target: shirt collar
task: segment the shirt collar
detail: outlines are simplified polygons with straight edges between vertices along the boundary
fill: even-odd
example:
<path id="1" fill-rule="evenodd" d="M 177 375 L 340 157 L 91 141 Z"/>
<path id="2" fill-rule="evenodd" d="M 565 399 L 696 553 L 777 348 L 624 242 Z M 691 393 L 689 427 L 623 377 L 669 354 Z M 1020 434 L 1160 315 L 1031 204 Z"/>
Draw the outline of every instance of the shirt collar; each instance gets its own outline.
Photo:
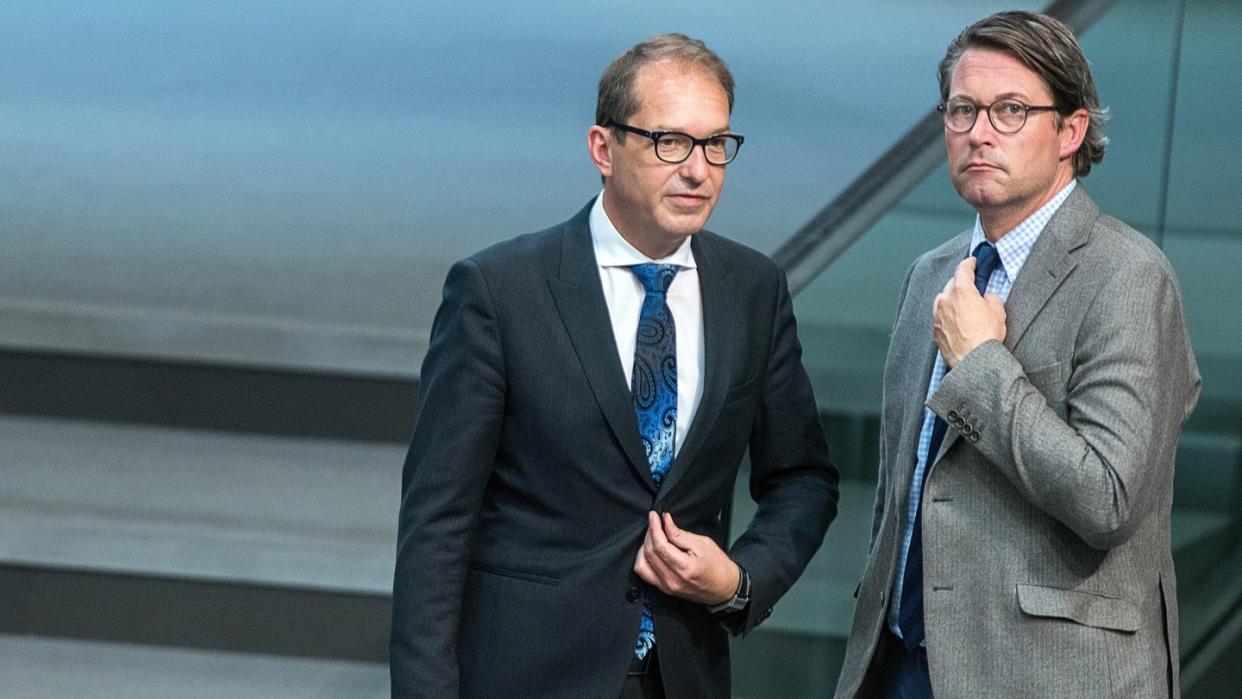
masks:
<path id="1" fill-rule="evenodd" d="M 1040 235 L 1048 222 L 1076 187 L 1077 179 L 1073 179 L 1046 203 L 994 243 L 1002 264 L 1011 283 L 1015 281 Z M 978 245 L 986 240 L 986 236 L 982 228 L 979 216 L 977 214 L 970 245 L 972 253 Z"/>
<path id="2" fill-rule="evenodd" d="M 638 264 L 654 262 L 677 265 L 684 269 L 696 267 L 689 236 L 672 254 L 658 260 L 653 260 L 639 251 L 623 238 L 608 216 L 603 206 L 605 191 L 601 191 L 600 195 L 596 198 L 589 215 L 589 225 L 597 264 L 601 267 L 626 267 Z"/>

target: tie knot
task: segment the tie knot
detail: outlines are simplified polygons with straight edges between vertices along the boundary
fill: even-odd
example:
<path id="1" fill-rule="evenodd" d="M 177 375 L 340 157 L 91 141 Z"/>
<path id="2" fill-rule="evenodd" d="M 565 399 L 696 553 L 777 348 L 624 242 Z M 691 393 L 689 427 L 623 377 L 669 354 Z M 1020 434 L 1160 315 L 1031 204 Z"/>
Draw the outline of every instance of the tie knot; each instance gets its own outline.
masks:
<path id="1" fill-rule="evenodd" d="M 973 254 L 976 259 L 975 284 L 980 294 L 985 292 L 989 279 L 1000 263 L 1000 257 L 996 248 L 988 242 L 978 244 Z"/>
<path id="2" fill-rule="evenodd" d="M 647 293 L 665 294 L 681 266 L 669 264 L 645 263 L 631 266 L 630 269 L 643 286 Z"/>

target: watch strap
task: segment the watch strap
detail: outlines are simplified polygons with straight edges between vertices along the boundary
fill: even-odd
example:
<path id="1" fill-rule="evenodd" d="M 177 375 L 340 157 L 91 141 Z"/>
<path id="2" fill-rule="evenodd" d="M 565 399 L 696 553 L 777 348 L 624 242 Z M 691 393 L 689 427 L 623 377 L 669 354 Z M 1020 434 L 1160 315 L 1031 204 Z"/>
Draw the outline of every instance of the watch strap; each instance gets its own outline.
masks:
<path id="1" fill-rule="evenodd" d="M 745 568 L 739 565 L 739 582 L 738 587 L 732 598 L 719 604 L 707 607 L 710 613 L 717 614 L 725 614 L 743 610 L 750 602 L 751 583 L 749 575 Z"/>

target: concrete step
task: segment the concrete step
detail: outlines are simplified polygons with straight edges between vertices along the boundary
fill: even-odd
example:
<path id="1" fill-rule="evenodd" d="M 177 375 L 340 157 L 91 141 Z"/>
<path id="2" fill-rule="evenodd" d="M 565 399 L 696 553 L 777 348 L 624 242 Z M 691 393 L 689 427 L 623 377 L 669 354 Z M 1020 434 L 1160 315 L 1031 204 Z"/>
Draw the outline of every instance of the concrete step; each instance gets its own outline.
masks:
<path id="1" fill-rule="evenodd" d="M 390 590 L 403 445 L 219 433 L 134 425 L 116 425 L 30 417 L 0 416 L 0 459 L 6 479 L 0 500 L 0 561 L 10 564 L 383 594 Z"/>
<path id="2" fill-rule="evenodd" d="M 0 632 L 282 655 L 380 662 L 385 661 L 403 445 L 254 435 L 0 415 L 0 470 L 5 475 L 0 497 Z"/>
<path id="3" fill-rule="evenodd" d="M 183 699 L 241 699 L 245 698 L 294 699 L 354 697 L 380 699 L 390 695 L 387 664 L 303 659 L 74 640 L 41 638 L 0 634 L 0 696 L 30 699 L 60 699 L 64 697 L 93 697 L 99 699 L 138 699 L 176 697 Z"/>
<path id="4" fill-rule="evenodd" d="M 399 484 L 405 444 L 233 433 L 0 414 L 0 467 L 5 477 L 0 506 L 0 632 L 117 643 L 134 642 L 194 650 L 382 663 L 385 658 Z M 739 695 L 761 695 L 767 689 L 823 686 L 824 677 L 835 677 L 853 611 L 853 592 L 865 566 L 874 489 L 871 479 L 843 479 L 840 513 L 818 555 L 761 629 L 735 646 Z M 1210 626 L 1228 592 L 1217 581 L 1203 586 L 1195 581 L 1204 557 L 1237 549 L 1234 520 L 1222 501 L 1184 485 L 1191 507 L 1175 511 L 1174 541 L 1184 596 L 1218 600 L 1208 609 L 1187 611 L 1184 638 L 1193 639 L 1192 626 Z M 780 657 L 804 652 L 823 659 L 811 676 L 794 677 L 778 670 Z M 744 471 L 738 480 L 733 532 L 741 532 L 753 514 Z M 1189 453 L 1228 453 L 1234 444 L 1191 439 Z M 1195 483 L 1229 462 L 1214 467 L 1181 464 Z"/>
<path id="5" fill-rule="evenodd" d="M 370 375 L 361 373 L 277 370 L 249 365 L 169 361 L 121 355 L 88 355 L 11 350 L 0 350 L 0 414 L 28 415 L 115 423 L 153 425 L 248 433 L 408 443 L 415 412 L 417 381 L 411 377 Z"/>

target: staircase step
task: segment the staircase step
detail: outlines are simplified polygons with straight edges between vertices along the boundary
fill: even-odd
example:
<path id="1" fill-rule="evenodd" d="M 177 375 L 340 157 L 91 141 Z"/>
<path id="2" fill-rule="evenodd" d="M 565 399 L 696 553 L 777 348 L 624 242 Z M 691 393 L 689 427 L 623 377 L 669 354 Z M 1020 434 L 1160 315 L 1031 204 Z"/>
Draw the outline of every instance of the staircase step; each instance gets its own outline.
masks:
<path id="1" fill-rule="evenodd" d="M 380 699 L 390 696 L 387 664 L 316 660 L 87 641 L 0 635 L 0 696 L 30 699 L 59 699 L 63 697 L 94 697 L 98 699 L 162 699 L 175 696 L 181 699 L 243 699 L 251 697 L 270 699 L 296 699 L 352 697 Z"/>
<path id="2" fill-rule="evenodd" d="M 0 416 L 0 460 L 7 478 L 0 503 L 0 562 L 13 564 L 381 594 L 390 590 L 404 446 L 363 442 L 218 433 L 147 426 L 105 424 L 33 417 Z"/>

